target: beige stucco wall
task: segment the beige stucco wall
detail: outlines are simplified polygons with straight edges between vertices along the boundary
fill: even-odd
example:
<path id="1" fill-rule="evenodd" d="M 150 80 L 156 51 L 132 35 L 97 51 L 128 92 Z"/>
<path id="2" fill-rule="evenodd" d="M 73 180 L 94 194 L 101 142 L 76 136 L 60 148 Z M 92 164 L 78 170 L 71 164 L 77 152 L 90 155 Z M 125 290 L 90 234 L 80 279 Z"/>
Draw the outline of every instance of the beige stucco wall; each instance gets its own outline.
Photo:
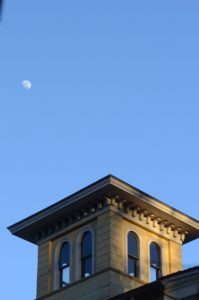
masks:
<path id="1" fill-rule="evenodd" d="M 107 299 L 104 297 L 109 297 L 133 288 L 145 283 L 149 282 L 149 247 L 151 242 L 155 242 L 161 247 L 162 276 L 181 270 L 181 245 L 174 242 L 169 239 L 154 232 L 151 226 L 147 229 L 134 221 L 130 221 L 109 207 L 101 212 L 97 217 L 93 215 L 93 219 L 89 221 L 81 221 L 78 225 L 74 226 L 51 240 L 41 244 L 38 253 L 38 275 L 37 296 L 38 298 L 52 292 L 53 294 L 44 299 L 53 300 L 65 299 L 66 296 L 70 299 L 93 299 Z M 85 230 L 90 230 L 93 235 L 93 252 L 94 256 L 93 273 L 94 275 L 89 278 L 81 280 L 80 268 L 80 249 L 81 239 Z M 127 275 L 127 236 L 129 231 L 135 232 L 139 239 L 140 263 L 140 271 L 138 279 L 134 279 Z M 54 293 L 53 291 L 59 289 L 59 279 L 58 264 L 59 250 L 62 243 L 67 240 L 71 243 L 71 260 L 70 271 L 71 285 Z"/>
<path id="2" fill-rule="evenodd" d="M 139 241 L 140 263 L 140 271 L 139 278 L 145 282 L 149 282 L 149 261 L 150 257 L 149 248 L 151 242 L 155 242 L 161 247 L 161 254 L 162 276 L 178 271 L 182 269 L 182 262 L 181 245 L 169 240 L 169 239 L 152 232 L 150 226 L 148 230 L 135 223 L 129 221 L 113 211 L 108 211 L 107 213 L 99 217 L 98 218 L 97 236 L 96 259 L 96 271 L 99 271 L 106 267 L 112 267 L 123 272 L 127 272 L 127 240 L 128 232 L 132 231 L 137 234 Z"/>
<path id="3" fill-rule="evenodd" d="M 98 216 L 97 220 L 96 237 L 96 251 L 95 255 L 96 259 L 96 271 L 100 271 L 109 267 L 110 267 L 110 211 L 106 211 L 105 213 L 99 216 Z"/>
<path id="4" fill-rule="evenodd" d="M 130 278 L 130 276 L 121 273 L 110 269 L 103 272 L 99 272 L 88 278 L 81 280 L 77 281 L 69 286 L 53 292 L 45 296 L 38 298 L 38 300 L 61 300 L 65 299 L 76 300 L 100 300 L 104 299 L 104 300 L 128 290 L 138 287 L 143 284 L 143 283 L 138 280 L 134 280 Z"/>
<path id="5" fill-rule="evenodd" d="M 37 297 L 38 297 L 45 294 L 49 292 L 49 280 L 51 273 L 51 243 L 49 240 L 48 242 L 42 243 L 42 244 L 38 246 L 38 262 L 37 281 Z"/>
<path id="6" fill-rule="evenodd" d="M 139 240 L 140 263 L 140 279 L 146 282 L 150 281 L 149 275 L 150 261 L 150 254 L 149 250 L 151 242 L 156 242 L 159 246 L 161 250 L 161 258 L 162 276 L 166 275 L 170 273 L 169 254 L 169 240 L 168 240 L 157 235 L 152 232 L 133 223 L 128 221 L 129 220 L 124 220 L 123 223 L 123 243 L 125 246 L 125 251 L 123 267 L 125 268 L 124 271 L 128 270 L 127 269 L 127 236 L 129 231 L 133 231 L 137 236 Z"/>
<path id="7" fill-rule="evenodd" d="M 170 261 L 170 273 L 173 273 L 182 270 L 182 249 L 181 245 L 176 243 L 172 241 L 169 241 L 169 245 Z"/>
<path id="8" fill-rule="evenodd" d="M 96 271 L 100 271 L 108 267 L 112 267 L 118 270 L 123 271 L 123 266 L 124 246 L 121 242 L 122 237 L 123 233 L 123 219 L 118 215 L 110 211 L 108 211 L 103 214 L 99 216 L 97 220 L 96 241 Z"/>

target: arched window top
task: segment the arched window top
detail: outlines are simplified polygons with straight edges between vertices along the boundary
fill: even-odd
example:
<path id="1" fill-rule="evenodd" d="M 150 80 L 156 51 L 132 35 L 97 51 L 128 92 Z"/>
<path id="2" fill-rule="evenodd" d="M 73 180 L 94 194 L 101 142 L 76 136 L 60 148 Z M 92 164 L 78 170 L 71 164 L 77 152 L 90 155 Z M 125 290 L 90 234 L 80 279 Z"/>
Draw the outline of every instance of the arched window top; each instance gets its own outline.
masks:
<path id="1" fill-rule="evenodd" d="M 92 234 L 90 231 L 86 231 L 83 235 L 82 237 L 81 248 L 81 276 L 82 278 L 90 276 L 92 273 Z"/>
<path id="2" fill-rule="evenodd" d="M 157 280 L 161 275 L 161 258 L 160 256 L 161 250 L 159 246 L 159 245 L 154 242 L 153 241 L 150 245 L 150 280 L 153 281 Z"/>
<path id="3" fill-rule="evenodd" d="M 153 241 L 150 245 L 150 264 L 158 268 L 160 268 L 160 249 L 159 245 L 154 242 Z"/>
<path id="4" fill-rule="evenodd" d="M 138 258 L 138 240 L 137 236 L 134 232 L 130 231 L 128 234 L 128 255 L 132 256 L 136 258 Z"/>
<path id="5" fill-rule="evenodd" d="M 59 262 L 60 268 L 64 267 L 70 264 L 70 247 L 69 242 L 64 242 L 61 247 L 60 252 L 60 258 Z"/>
<path id="6" fill-rule="evenodd" d="M 131 230 L 128 234 L 128 274 L 133 277 L 138 277 L 139 275 L 139 255 L 138 242 L 138 238 L 136 234 L 133 232 Z"/>
<path id="7" fill-rule="evenodd" d="M 92 254 L 92 235 L 90 231 L 86 231 L 83 236 L 82 239 L 82 258 L 86 257 Z"/>
<path id="8" fill-rule="evenodd" d="M 64 242 L 61 247 L 60 249 L 59 262 L 60 280 L 60 287 L 63 287 L 69 284 L 70 282 L 70 246 L 69 242 Z"/>

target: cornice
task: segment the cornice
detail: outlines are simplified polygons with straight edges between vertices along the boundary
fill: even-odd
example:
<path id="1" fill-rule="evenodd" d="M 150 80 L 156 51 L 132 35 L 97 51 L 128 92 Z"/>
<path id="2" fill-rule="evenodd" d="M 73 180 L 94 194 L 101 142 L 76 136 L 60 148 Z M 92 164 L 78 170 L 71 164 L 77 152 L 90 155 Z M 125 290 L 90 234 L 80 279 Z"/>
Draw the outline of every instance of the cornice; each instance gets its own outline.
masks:
<path id="1" fill-rule="evenodd" d="M 54 238 L 64 232 L 71 230 L 74 226 L 78 226 L 83 223 L 88 221 L 107 210 L 110 209 L 119 214 L 130 221 L 142 227 L 163 237 L 174 241 L 181 244 L 185 241 L 189 233 L 186 229 L 179 226 L 178 222 L 170 223 L 165 219 L 151 211 L 144 209 L 140 206 L 135 205 L 133 202 L 129 202 L 125 199 L 120 197 L 118 194 L 113 197 L 109 197 L 105 196 L 87 204 L 73 210 L 62 218 L 55 220 L 49 224 L 40 228 L 37 232 L 32 232 L 32 236 L 33 242 L 37 244 L 52 238 Z"/>
<path id="2" fill-rule="evenodd" d="M 146 226 L 161 234 L 175 238 L 184 243 L 191 241 L 199 236 L 199 222 L 175 209 L 152 197 L 123 181 L 111 175 L 108 175 L 87 187 L 52 205 L 25 219 L 9 227 L 11 233 L 31 242 L 36 244 L 41 240 L 77 222 L 110 206 L 116 209 L 121 213 L 146 227 Z"/>
<path id="3" fill-rule="evenodd" d="M 151 211 L 144 209 L 140 206 L 135 206 L 131 204 L 127 204 L 125 199 L 120 199 L 118 202 L 118 195 L 110 200 L 109 199 L 111 208 L 114 212 L 119 214 L 129 221 L 142 227 L 158 235 L 171 240 L 175 242 L 180 244 L 184 243 L 184 242 L 187 237 L 189 233 L 185 228 L 180 227 L 178 223 L 170 223 L 165 219 L 156 214 Z"/>
<path id="4" fill-rule="evenodd" d="M 154 207 L 154 208 L 164 212 L 169 215 L 173 215 L 174 217 L 179 219 L 184 222 L 194 227 L 196 226 L 196 221 L 198 224 L 198 220 L 197 220 L 170 206 L 140 190 L 125 182 L 111 175 L 110 182 L 113 186 L 114 185 L 124 191 L 131 195 L 140 200 L 147 205 L 150 205 Z M 199 225 L 198 228 L 199 230 Z"/>

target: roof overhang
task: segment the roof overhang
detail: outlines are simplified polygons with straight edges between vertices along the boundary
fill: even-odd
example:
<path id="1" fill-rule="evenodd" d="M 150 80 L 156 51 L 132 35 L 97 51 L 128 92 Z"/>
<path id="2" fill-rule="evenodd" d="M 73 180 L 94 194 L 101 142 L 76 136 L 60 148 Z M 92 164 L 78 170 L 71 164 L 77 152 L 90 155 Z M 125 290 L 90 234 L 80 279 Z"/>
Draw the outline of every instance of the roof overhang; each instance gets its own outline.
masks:
<path id="1" fill-rule="evenodd" d="M 133 202 L 134 206 L 140 206 L 144 209 L 150 211 L 171 223 L 173 223 L 187 231 L 189 233 L 184 243 L 191 241 L 199 237 L 199 221 L 191 217 L 158 200 L 112 175 L 108 175 L 92 184 L 77 192 L 52 205 L 8 227 L 11 233 L 28 241 L 36 244 L 34 235 L 43 228 L 47 228 L 50 224 L 54 224 L 59 220 L 63 220 L 71 211 L 75 211 L 80 208 L 85 207 L 99 199 L 103 199 L 105 196 L 110 198 L 117 195 L 129 203 Z"/>

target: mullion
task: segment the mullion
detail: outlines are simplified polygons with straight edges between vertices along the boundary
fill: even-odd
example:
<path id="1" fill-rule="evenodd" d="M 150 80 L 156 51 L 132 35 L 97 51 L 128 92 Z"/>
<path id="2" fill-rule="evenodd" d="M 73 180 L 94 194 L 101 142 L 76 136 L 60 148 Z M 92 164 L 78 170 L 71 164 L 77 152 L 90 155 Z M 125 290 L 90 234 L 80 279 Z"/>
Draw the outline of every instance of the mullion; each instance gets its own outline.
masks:
<path id="1" fill-rule="evenodd" d="M 92 254 L 88 254 L 90 255 L 84 256 L 82 257 L 81 260 L 86 259 L 92 257 Z"/>

